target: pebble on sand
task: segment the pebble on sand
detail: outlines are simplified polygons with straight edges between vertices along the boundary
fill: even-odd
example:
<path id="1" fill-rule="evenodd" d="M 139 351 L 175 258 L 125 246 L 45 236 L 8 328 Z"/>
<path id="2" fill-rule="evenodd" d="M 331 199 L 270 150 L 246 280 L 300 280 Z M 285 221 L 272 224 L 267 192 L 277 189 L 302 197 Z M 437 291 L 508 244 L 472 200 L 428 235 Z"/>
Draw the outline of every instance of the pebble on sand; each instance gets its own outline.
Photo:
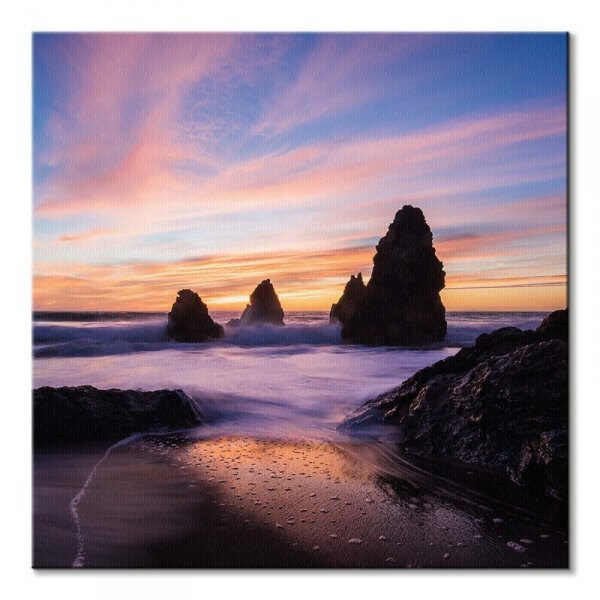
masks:
<path id="1" fill-rule="evenodd" d="M 350 544 L 362 544 L 363 542 L 363 540 L 358 538 L 352 538 L 348 540 L 349 545 Z"/>
<path id="2" fill-rule="evenodd" d="M 508 547 L 518 552 L 525 552 L 526 548 L 519 544 L 513 541 L 510 541 L 506 543 Z"/>
<path id="3" fill-rule="evenodd" d="M 447 559 L 451 556 L 450 555 L 449 553 L 445 553 L 443 556 L 443 559 Z"/>

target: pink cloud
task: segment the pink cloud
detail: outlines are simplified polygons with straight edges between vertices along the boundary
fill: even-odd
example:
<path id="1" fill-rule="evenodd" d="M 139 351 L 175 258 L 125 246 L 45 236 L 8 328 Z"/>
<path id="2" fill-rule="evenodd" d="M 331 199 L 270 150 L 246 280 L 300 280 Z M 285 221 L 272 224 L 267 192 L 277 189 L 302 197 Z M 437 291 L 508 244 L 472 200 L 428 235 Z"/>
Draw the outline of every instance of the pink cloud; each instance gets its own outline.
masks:
<path id="1" fill-rule="evenodd" d="M 76 242 L 80 243 L 81 242 L 85 243 L 91 240 L 95 240 L 98 238 L 109 236 L 115 232 L 113 230 L 105 229 L 97 229 L 93 230 L 89 230 L 71 234 L 66 234 L 61 236 L 56 240 L 59 242 L 64 242 L 71 243 Z"/>
<path id="2" fill-rule="evenodd" d="M 74 82 L 68 104 L 49 116 L 48 127 L 55 146 L 41 157 L 43 162 L 59 168 L 59 176 L 44 187 L 39 210 L 53 212 L 79 210 L 79 204 L 136 202 L 153 186 L 173 183 L 172 166 L 182 155 L 183 149 L 177 137 L 178 124 L 177 119 L 183 95 L 190 84 L 215 72 L 231 53 L 234 46 L 232 37 L 220 35 L 93 34 L 78 37 L 73 52 L 65 54 Z"/>
<path id="3" fill-rule="evenodd" d="M 231 64 L 232 53 L 239 57 L 240 50 L 234 38 L 206 36 L 177 36 L 177 40 L 133 35 L 91 36 L 79 54 L 65 57 L 79 85 L 65 110 L 66 117 L 56 113 L 48 120 L 55 146 L 44 157 L 44 163 L 55 167 L 59 176 L 43 187 L 35 215 L 60 221 L 72 215 L 100 215 L 115 230 L 57 234 L 55 239 L 74 247 L 112 234 L 124 246 L 135 244 L 135 236 L 186 229 L 191 221 L 214 215 L 265 214 L 274 208 L 302 207 L 315 218 L 309 241 L 315 247 L 333 243 L 328 236 L 329 223 L 336 224 L 336 240 L 347 245 L 349 240 L 381 236 L 393 214 L 403 203 L 421 204 L 433 229 L 469 222 L 475 225 L 496 220 L 504 231 L 515 227 L 514 219 L 530 220 L 534 230 L 530 239 L 520 234 L 503 234 L 435 240 L 438 253 L 450 269 L 469 268 L 493 270 L 498 257 L 508 257 L 513 265 L 529 241 L 564 233 L 564 228 L 552 229 L 556 222 L 565 223 L 565 198 L 559 197 L 499 206 L 483 203 L 473 212 L 473 195 L 499 188 L 565 178 L 565 158 L 556 145 L 543 156 L 529 152 L 530 144 L 566 135 L 566 109 L 531 103 L 498 113 L 457 119 L 401 135 L 336 140 L 229 160 L 211 151 L 211 126 L 190 131 L 179 121 L 181 103 L 189 86 L 205 77 L 227 77 L 225 65 Z M 350 88 L 356 72 L 363 74 L 376 60 L 386 61 L 386 47 L 359 47 L 336 61 L 338 42 L 328 41 L 317 50 L 289 90 L 284 92 L 257 127 L 269 136 L 367 102 L 374 89 L 363 85 L 358 93 Z M 283 276 L 285 268 L 254 256 L 253 261 L 225 261 L 228 276 L 256 280 L 259 267 L 270 267 Z M 364 250 L 368 262 L 337 262 L 338 275 L 334 274 L 333 254 L 326 259 L 330 269 L 323 273 L 319 285 L 330 286 L 330 278 L 345 279 L 351 272 L 370 267 L 373 249 Z M 136 274 L 136 281 L 156 277 L 156 290 L 186 282 L 186 274 L 200 268 L 196 265 L 175 265 L 172 278 L 164 272 Z M 295 251 L 302 245 L 308 219 L 297 227 L 291 222 L 273 243 Z M 219 285 L 221 274 L 207 269 L 198 275 Z M 297 281 L 311 280 L 311 275 L 298 267 L 292 272 Z M 327 80 L 331 93 L 315 95 L 315 88 Z M 564 242 L 554 244 L 552 252 L 564 254 Z M 229 296 L 238 292 L 223 282 Z M 289 294 L 300 293 L 290 282 Z M 189 163 L 202 170 L 180 168 Z M 251 71 L 240 70 L 244 77 L 252 77 Z M 539 251 L 531 259 L 541 264 Z"/>
<path id="4" fill-rule="evenodd" d="M 562 157 L 551 157 L 537 163 L 531 160 L 525 169 L 521 157 L 511 158 L 509 149 L 520 142 L 541 139 L 565 133 L 564 110 L 530 108 L 499 116 L 455 121 L 407 135 L 334 144 L 314 144 L 282 154 L 265 156 L 229 166 L 203 188 L 206 199 L 214 198 L 225 202 L 229 199 L 241 202 L 259 199 L 261 203 L 279 202 L 283 199 L 309 203 L 317 198 L 338 197 L 349 192 L 356 194 L 367 191 L 363 201 L 367 207 L 371 198 L 380 201 L 382 187 L 399 184 L 407 194 L 417 192 L 424 197 L 438 197 L 542 180 L 564 176 L 564 165 L 559 164 Z M 500 164 L 485 164 L 503 150 L 509 153 Z M 467 166 L 477 170 L 462 177 L 460 169 Z"/>

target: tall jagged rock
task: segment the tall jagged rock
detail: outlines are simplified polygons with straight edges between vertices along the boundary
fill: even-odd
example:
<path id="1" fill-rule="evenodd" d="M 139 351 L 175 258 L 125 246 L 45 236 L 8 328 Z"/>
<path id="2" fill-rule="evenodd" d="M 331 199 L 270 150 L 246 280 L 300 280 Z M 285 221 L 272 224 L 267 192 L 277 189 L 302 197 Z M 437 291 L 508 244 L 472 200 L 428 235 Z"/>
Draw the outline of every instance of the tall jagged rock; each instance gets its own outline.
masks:
<path id="1" fill-rule="evenodd" d="M 265 323 L 282 326 L 284 325 L 284 313 L 277 295 L 269 278 L 261 282 L 255 289 L 250 296 L 250 304 L 247 305 L 241 316 L 240 320 L 242 324 Z"/>
<path id="2" fill-rule="evenodd" d="M 366 290 L 366 286 L 363 281 L 362 274 L 359 272 L 357 276 L 352 275 L 350 279 L 345 286 L 344 291 L 337 303 L 332 304 L 330 315 L 330 323 L 338 322 L 345 324 L 361 304 L 364 298 Z"/>
<path id="3" fill-rule="evenodd" d="M 179 342 L 190 343 L 203 342 L 213 339 L 223 337 L 224 331 L 222 326 L 214 322 L 209 315 L 207 307 L 198 294 L 188 289 L 178 291 L 178 296 L 168 316 L 168 321 L 166 332 L 168 338 Z"/>
<path id="4" fill-rule="evenodd" d="M 420 209 L 407 205 L 398 211 L 386 234 L 377 244 L 372 275 L 366 288 L 363 301 L 343 326 L 342 336 L 345 340 L 355 343 L 375 345 L 415 345 L 444 340 L 447 328 L 444 309 L 439 293 L 445 285 L 445 274 L 442 264 L 437 257 L 433 245 L 432 233 Z"/>

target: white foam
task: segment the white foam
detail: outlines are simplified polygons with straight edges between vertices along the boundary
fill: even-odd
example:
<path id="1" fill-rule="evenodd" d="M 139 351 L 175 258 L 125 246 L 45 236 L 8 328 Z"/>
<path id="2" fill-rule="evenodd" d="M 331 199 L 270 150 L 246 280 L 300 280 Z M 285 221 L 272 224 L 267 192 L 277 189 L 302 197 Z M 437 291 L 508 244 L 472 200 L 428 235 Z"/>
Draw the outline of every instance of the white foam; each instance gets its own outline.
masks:
<path id="1" fill-rule="evenodd" d="M 182 389 L 195 400 L 214 426 L 226 433 L 263 436 L 315 436 L 332 439 L 337 425 L 350 413 L 364 402 L 396 387 L 418 370 L 457 352 L 459 344 L 451 340 L 471 342 L 483 331 L 490 331 L 501 326 L 538 327 L 543 315 L 521 314 L 477 314 L 449 315 L 449 343 L 422 349 L 359 346 L 339 344 L 340 325 L 329 325 L 326 312 L 289 318 L 285 327 L 259 326 L 228 328 L 225 340 L 203 344 L 182 344 L 161 342 L 132 342 L 136 330 L 157 336 L 162 326 L 160 320 L 133 321 L 117 325 L 96 322 L 75 328 L 68 322 L 68 335 L 74 329 L 84 329 L 98 341 L 71 343 L 82 355 L 37 356 L 33 363 L 34 386 L 92 385 L 101 389 L 112 388 L 148 390 L 165 389 Z M 133 350 L 136 343 L 146 344 L 158 351 Z M 114 350 L 115 344 L 130 350 L 119 353 Z"/>
<path id="2" fill-rule="evenodd" d="M 76 526 L 77 550 L 76 556 L 71 566 L 77 568 L 85 566 L 85 542 L 78 507 L 81 501 L 84 497 L 96 474 L 98 469 L 116 448 L 121 447 L 134 441 L 141 438 L 143 434 L 137 433 L 117 442 L 109 447 L 105 452 L 101 459 L 94 465 L 81 489 L 78 492 L 71 500 L 69 506 L 70 513 Z"/>

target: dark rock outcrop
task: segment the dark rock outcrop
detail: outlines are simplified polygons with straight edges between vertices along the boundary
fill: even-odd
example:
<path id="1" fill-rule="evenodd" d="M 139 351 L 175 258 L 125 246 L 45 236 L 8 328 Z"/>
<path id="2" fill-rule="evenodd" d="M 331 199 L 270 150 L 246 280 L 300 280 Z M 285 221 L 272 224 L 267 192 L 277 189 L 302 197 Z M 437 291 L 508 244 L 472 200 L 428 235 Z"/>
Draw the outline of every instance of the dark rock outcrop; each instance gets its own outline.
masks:
<path id="1" fill-rule="evenodd" d="M 213 339 L 223 337 L 224 333 L 223 327 L 213 321 L 208 312 L 207 306 L 202 301 L 198 294 L 188 289 L 178 291 L 178 296 L 168 316 L 168 322 L 165 335 L 170 339 L 178 342 L 191 343 L 203 342 Z"/>
<path id="2" fill-rule="evenodd" d="M 367 403 L 352 415 L 339 428 L 343 430 L 359 432 L 365 425 L 383 423 L 398 425 L 398 440 L 403 451 L 422 457 L 459 461 L 504 476 L 536 493 L 565 500 L 568 489 L 568 356 L 567 339 L 568 319 L 566 310 L 551 314 L 536 331 L 522 331 L 516 328 L 503 328 L 478 337 L 474 346 L 462 349 L 454 356 L 419 371 L 398 388 Z"/>
<path id="3" fill-rule="evenodd" d="M 366 287 L 363 301 L 344 324 L 341 337 L 348 342 L 375 345 L 416 345 L 443 340 L 446 333 L 445 309 L 439 294 L 445 284 L 445 275 L 442 264 L 436 256 L 431 231 L 420 208 L 405 205 L 396 215 L 387 232 L 377 245 L 372 275 Z"/>
<path id="4" fill-rule="evenodd" d="M 247 305 L 241 316 L 241 324 L 266 323 L 284 326 L 284 313 L 278 297 L 270 280 L 271 279 L 265 279 L 255 289 L 250 296 L 250 304 Z"/>
<path id="5" fill-rule="evenodd" d="M 55 388 L 43 387 L 33 390 L 33 436 L 35 445 L 40 445 L 66 442 L 121 439 L 134 433 L 175 430 L 197 426 L 203 422 L 199 411 L 193 402 L 184 392 L 165 390 L 147 392 L 115 389 L 101 390 L 89 386 Z"/>
<path id="6" fill-rule="evenodd" d="M 330 312 L 330 323 L 339 322 L 343 324 L 347 322 L 364 300 L 366 290 L 366 286 L 363 281 L 362 273 L 358 273 L 356 277 L 353 274 L 345 286 L 344 291 L 337 303 L 332 304 Z"/>
<path id="7" fill-rule="evenodd" d="M 566 343 L 568 343 L 568 309 L 555 311 L 543 320 L 537 331 L 542 333 L 550 337 L 560 339 Z"/>

